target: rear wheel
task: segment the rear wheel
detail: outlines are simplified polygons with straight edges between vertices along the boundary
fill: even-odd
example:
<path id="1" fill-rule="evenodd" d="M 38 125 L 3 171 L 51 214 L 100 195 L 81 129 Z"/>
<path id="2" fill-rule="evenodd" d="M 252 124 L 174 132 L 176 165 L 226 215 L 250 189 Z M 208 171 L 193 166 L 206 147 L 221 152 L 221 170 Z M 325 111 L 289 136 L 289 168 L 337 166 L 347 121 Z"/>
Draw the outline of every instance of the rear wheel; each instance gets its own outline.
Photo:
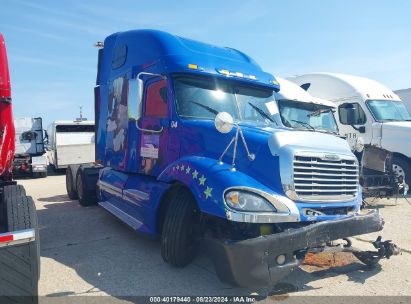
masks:
<path id="1" fill-rule="evenodd" d="M 73 175 L 74 168 L 72 166 L 68 166 L 67 170 L 66 171 L 66 187 L 67 193 L 70 199 L 73 200 L 77 199 L 78 197 L 78 195 L 75 182 L 74 181 L 74 177 L 76 176 L 75 171 Z"/>
<path id="2" fill-rule="evenodd" d="M 91 191 L 91 190 L 87 189 L 87 185 L 86 182 L 87 182 L 84 177 L 83 170 L 82 171 L 81 168 L 77 171 L 76 183 L 76 187 L 78 196 L 78 198 L 80 205 L 85 206 L 89 206 L 93 205 L 97 203 L 97 198 L 95 189 Z"/>
<path id="3" fill-rule="evenodd" d="M 0 296 L 13 297 L 12 300 L 21 303 L 37 303 L 38 284 L 40 269 L 40 256 L 39 239 L 37 219 L 34 203 L 31 197 L 21 196 L 3 196 L 3 201 L 5 205 L 5 213 L 6 227 L 9 232 L 32 228 L 36 230 L 36 240 L 29 243 L 0 248 Z M 15 186 L 5 186 L 5 193 L 15 191 L 6 188 Z"/>
<path id="4" fill-rule="evenodd" d="M 161 245 L 161 253 L 164 261 L 176 267 L 183 267 L 190 263 L 195 258 L 199 244 L 200 234 L 200 212 L 197 206 L 194 198 L 188 189 L 182 189 L 175 192 L 169 203 L 165 217 L 164 223 L 162 228 Z"/>
<path id="5" fill-rule="evenodd" d="M 21 185 L 10 185 L 3 188 L 3 196 L 4 198 L 9 197 L 17 197 L 26 196 L 26 192 L 23 186 Z"/>

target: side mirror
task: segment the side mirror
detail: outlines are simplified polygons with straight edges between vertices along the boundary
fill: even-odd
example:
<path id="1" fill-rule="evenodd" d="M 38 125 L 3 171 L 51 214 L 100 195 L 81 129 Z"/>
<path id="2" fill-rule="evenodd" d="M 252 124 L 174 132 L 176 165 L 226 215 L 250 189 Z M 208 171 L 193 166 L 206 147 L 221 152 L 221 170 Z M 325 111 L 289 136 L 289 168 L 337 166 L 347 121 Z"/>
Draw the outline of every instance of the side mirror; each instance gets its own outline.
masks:
<path id="1" fill-rule="evenodd" d="M 47 130 L 44 130 L 43 128 L 43 142 L 44 144 L 48 144 L 49 138 Z"/>
<path id="2" fill-rule="evenodd" d="M 141 116 L 142 110 L 142 103 L 144 87 L 144 83 L 142 79 L 130 79 L 129 82 L 128 100 L 129 110 L 129 118 L 133 118 L 137 121 Z"/>
<path id="3" fill-rule="evenodd" d="M 225 134 L 230 132 L 233 128 L 234 126 L 234 122 L 233 118 L 229 113 L 225 112 L 221 112 L 217 114 L 215 118 L 215 126 L 217 130 L 221 133 Z"/>

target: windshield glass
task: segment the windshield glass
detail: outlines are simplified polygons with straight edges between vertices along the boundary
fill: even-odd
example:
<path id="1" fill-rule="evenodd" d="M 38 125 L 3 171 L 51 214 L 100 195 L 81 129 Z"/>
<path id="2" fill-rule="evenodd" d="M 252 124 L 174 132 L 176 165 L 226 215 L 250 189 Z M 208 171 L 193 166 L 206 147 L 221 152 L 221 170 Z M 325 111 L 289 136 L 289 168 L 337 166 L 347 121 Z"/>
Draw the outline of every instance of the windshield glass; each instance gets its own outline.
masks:
<path id="1" fill-rule="evenodd" d="M 367 103 L 371 112 L 374 116 L 376 120 L 381 121 L 411 121 L 411 115 L 407 110 L 403 102 L 399 101 L 387 100 L 368 100 Z"/>
<path id="2" fill-rule="evenodd" d="M 285 126 L 295 128 L 302 128 L 316 130 L 321 130 L 333 133 L 338 133 L 338 128 L 333 113 L 333 108 L 324 105 L 290 100 L 278 100 L 279 109 L 282 121 Z"/>
<path id="3" fill-rule="evenodd" d="M 279 117 L 277 106 L 273 95 L 273 91 L 248 86 L 244 86 L 232 81 L 220 80 L 213 78 L 186 76 L 178 76 L 174 78 L 174 89 L 177 111 L 180 117 L 188 119 L 199 119 L 214 120 L 216 115 L 220 112 L 227 112 L 232 115 L 235 121 L 247 121 L 268 124 L 277 124 Z"/>

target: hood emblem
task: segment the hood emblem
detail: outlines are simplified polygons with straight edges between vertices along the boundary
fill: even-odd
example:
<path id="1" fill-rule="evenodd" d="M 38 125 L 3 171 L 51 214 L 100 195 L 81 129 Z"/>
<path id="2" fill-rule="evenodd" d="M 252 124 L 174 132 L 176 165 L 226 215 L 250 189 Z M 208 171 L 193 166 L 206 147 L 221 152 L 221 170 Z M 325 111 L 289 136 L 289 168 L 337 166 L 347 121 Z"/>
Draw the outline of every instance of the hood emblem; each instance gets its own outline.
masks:
<path id="1" fill-rule="evenodd" d="M 326 154 L 321 158 L 324 160 L 329 160 L 336 161 L 340 160 L 340 156 L 335 154 Z"/>

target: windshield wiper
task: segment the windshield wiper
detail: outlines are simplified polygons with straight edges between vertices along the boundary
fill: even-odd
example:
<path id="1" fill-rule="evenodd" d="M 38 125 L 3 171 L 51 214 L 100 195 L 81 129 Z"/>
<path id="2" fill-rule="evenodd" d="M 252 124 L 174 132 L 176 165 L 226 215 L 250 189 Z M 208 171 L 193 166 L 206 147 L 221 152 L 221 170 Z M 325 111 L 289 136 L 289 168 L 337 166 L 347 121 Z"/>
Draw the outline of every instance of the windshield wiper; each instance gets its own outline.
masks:
<path id="1" fill-rule="evenodd" d="M 296 120 L 292 120 L 291 118 L 291 121 L 298 123 L 308 128 L 309 129 L 314 130 L 312 131 L 316 131 L 316 129 L 308 123 Z"/>
<path id="2" fill-rule="evenodd" d="M 266 113 L 261 109 L 255 105 L 250 102 L 248 102 L 249 105 L 259 113 L 262 117 L 266 118 L 277 125 L 278 125 L 276 121 L 273 119 Z"/>
<path id="3" fill-rule="evenodd" d="M 218 111 L 210 107 L 195 101 L 188 101 L 199 106 L 203 108 L 216 115 L 219 113 Z"/>
<path id="4" fill-rule="evenodd" d="M 335 111 L 331 108 L 327 108 L 325 109 L 319 109 L 308 114 L 307 113 L 307 117 L 318 116 L 321 114 L 325 113 L 330 112 L 330 111 L 334 113 Z"/>

